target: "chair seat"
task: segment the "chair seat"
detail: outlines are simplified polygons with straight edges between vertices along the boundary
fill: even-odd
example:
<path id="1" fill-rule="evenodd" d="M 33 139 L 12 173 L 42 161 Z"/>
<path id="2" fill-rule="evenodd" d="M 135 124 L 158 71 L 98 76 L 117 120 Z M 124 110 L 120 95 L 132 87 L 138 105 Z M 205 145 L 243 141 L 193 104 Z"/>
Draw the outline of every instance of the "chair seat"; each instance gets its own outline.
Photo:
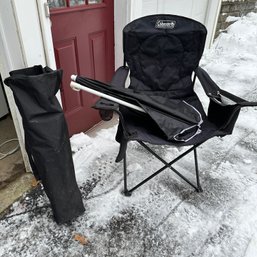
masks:
<path id="1" fill-rule="evenodd" d="M 188 103 L 200 113 L 203 121 L 201 125 L 201 133 L 197 134 L 191 139 L 185 142 L 182 141 L 168 140 L 166 135 L 164 133 L 152 119 L 149 115 L 143 114 L 130 109 L 129 108 L 120 106 L 120 111 L 123 115 L 125 128 L 130 136 L 128 140 L 133 140 L 142 141 L 157 145 L 171 145 L 178 146 L 195 145 L 203 142 L 212 137 L 217 136 L 222 136 L 225 134 L 223 132 L 219 131 L 218 127 L 213 123 L 209 121 L 207 116 L 198 97 L 194 92 L 191 95 L 181 99 L 179 99 L 185 101 Z M 117 134 L 116 139 L 120 143 L 123 135 L 121 126 L 120 124 Z"/>
<path id="2" fill-rule="evenodd" d="M 147 125 L 147 119 L 140 119 L 135 115 L 131 115 L 127 112 L 125 115 L 125 124 L 127 132 L 132 135 L 129 140 L 133 140 L 147 142 L 156 145 L 166 145 L 183 146 L 194 145 L 202 143 L 207 140 L 215 136 L 225 136 L 224 132 L 218 130 L 217 126 L 216 126 L 207 119 L 204 120 L 201 127 L 201 133 L 197 135 L 190 140 L 186 142 L 170 141 L 166 139 L 164 133 L 163 136 L 161 132 L 151 121 L 151 125 Z M 119 125 L 118 131 L 115 139 L 119 142 L 121 142 L 122 136 L 121 130 L 121 125 Z"/>

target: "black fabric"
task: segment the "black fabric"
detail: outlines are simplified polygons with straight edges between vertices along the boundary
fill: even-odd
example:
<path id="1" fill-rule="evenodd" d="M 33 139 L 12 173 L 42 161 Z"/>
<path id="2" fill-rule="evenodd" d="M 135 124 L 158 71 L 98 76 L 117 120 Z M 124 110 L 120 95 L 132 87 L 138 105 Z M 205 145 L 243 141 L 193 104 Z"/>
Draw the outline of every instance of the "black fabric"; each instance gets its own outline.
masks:
<path id="1" fill-rule="evenodd" d="M 204 49 L 205 41 L 207 32 L 205 27 L 200 23 L 187 18 L 173 15 L 151 15 L 133 21 L 126 26 L 123 31 L 123 48 L 125 59 L 130 69 L 131 87 L 138 91 L 144 90 L 159 91 L 183 91 L 185 96 L 188 87 L 189 94 L 192 90 L 190 86 L 192 86 L 191 77 L 192 71 L 197 68 Z M 159 21 L 173 23 L 174 27 L 167 29 L 157 26 Z"/>
<path id="2" fill-rule="evenodd" d="M 257 106 L 257 102 L 250 102 L 221 89 L 218 86 L 211 78 L 206 71 L 199 67 L 195 71 L 196 75 L 201 83 L 205 92 L 210 98 L 210 102 L 208 110 L 208 117 L 209 121 L 216 125 L 219 131 L 225 135 L 232 134 L 233 130 L 241 109 L 243 107 L 253 106 Z M 224 97 L 231 101 L 227 104 L 225 100 L 224 102 Z"/>
<path id="3" fill-rule="evenodd" d="M 115 73 L 110 84 L 113 86 L 115 86 L 117 88 L 124 88 L 125 83 L 128 75 L 129 71 L 128 67 L 124 66 L 126 67 L 122 67 L 118 68 L 118 69 Z"/>
<path id="4" fill-rule="evenodd" d="M 213 100 L 210 100 L 210 102 L 208 110 L 208 117 L 210 121 L 216 125 L 219 130 L 224 132 L 226 134 L 232 134 L 234 127 L 241 109 L 241 108 L 238 104 L 232 105 L 223 106 L 214 102 Z"/>
<path id="5" fill-rule="evenodd" d="M 179 140 L 186 140 L 190 137 L 197 132 L 200 123 L 202 118 L 198 111 L 194 108 L 188 103 L 186 98 L 182 100 L 180 99 L 170 99 L 162 95 L 157 95 L 144 94 L 144 92 L 135 92 L 130 89 L 119 89 L 98 81 L 90 79 L 83 77 L 77 76 L 76 81 L 81 84 L 93 89 L 118 98 L 137 105 L 143 108 L 147 115 L 151 117 L 151 122 L 155 122 L 168 140 L 175 140 L 177 134 L 181 133 L 184 131 Z M 198 102 L 199 107 L 201 107 L 199 100 Z M 191 127 L 191 130 L 186 130 Z"/>
<path id="6" fill-rule="evenodd" d="M 143 115 L 142 113 L 136 112 L 126 107 L 120 106 L 120 112 L 122 113 L 125 123 L 125 128 L 122 127 L 124 126 L 120 123 L 118 127 L 118 131 L 116 136 L 116 140 L 120 143 L 126 138 L 128 140 L 136 140 L 143 141 L 154 144 L 159 145 L 170 145 L 183 146 L 199 144 L 214 136 L 224 136 L 226 133 L 223 131 L 219 130 L 219 127 L 209 120 L 205 114 L 204 111 L 199 103 L 198 97 L 196 95 L 187 100 L 198 109 L 202 113 L 203 121 L 201 128 L 201 132 L 190 140 L 185 142 L 181 141 L 167 140 L 163 133 L 156 124 L 152 122 L 151 118 L 147 115 Z M 124 135 L 123 130 L 125 130 L 128 136 Z"/>
<path id="7" fill-rule="evenodd" d="M 134 112 L 130 109 L 122 107 L 122 112 L 125 117 L 126 132 L 130 134 L 128 138 L 124 133 L 124 129 L 120 123 L 118 129 L 116 136 L 116 141 L 122 144 L 127 141 L 134 140 L 147 142 L 156 145 L 171 145 L 179 147 L 184 146 L 194 145 L 202 143 L 211 138 L 215 136 L 224 136 L 226 133 L 218 130 L 217 126 L 211 122 L 207 120 L 204 121 L 201 127 L 202 132 L 194 137 L 190 140 L 186 142 L 180 141 L 171 141 L 166 139 L 156 125 L 149 121 L 146 117 L 136 116 Z"/>
<path id="8" fill-rule="evenodd" d="M 200 67 L 198 67 L 195 69 L 195 73 L 201 84 L 206 94 L 206 95 L 213 96 L 217 96 L 217 94 L 220 90 L 220 89 L 217 85 L 210 77 L 206 71 Z"/>
<path id="9" fill-rule="evenodd" d="M 172 109 L 178 109 L 183 112 L 183 107 L 180 103 L 188 103 L 194 107 L 201 113 L 203 120 L 207 119 L 201 104 L 193 90 L 193 84 L 191 78 L 193 70 L 197 68 L 203 52 L 207 32 L 205 27 L 201 24 L 193 20 L 183 17 L 172 15 L 151 15 L 133 21 L 126 26 L 123 31 L 123 48 L 125 61 L 128 65 L 130 70 L 130 87 L 136 94 L 141 94 L 161 103 L 164 106 L 168 106 Z M 145 127 L 155 127 L 154 132 L 162 130 L 166 135 L 165 138 L 161 132 L 159 135 L 165 141 L 171 140 L 175 143 L 171 136 L 177 132 L 163 120 L 161 123 L 158 119 L 162 114 L 155 112 L 149 116 L 158 120 L 157 124 L 158 126 L 153 125 L 151 121 L 144 121 Z M 132 132 L 133 125 L 131 114 L 127 117 L 127 112 L 122 111 L 128 130 Z M 159 22 L 174 24 L 169 28 L 158 27 Z M 191 133 L 187 130 L 187 136 L 183 139 L 190 138 L 196 131 L 196 127 Z M 194 117 L 195 113 L 193 114 L 187 110 L 187 115 Z M 172 126 L 178 121 L 173 118 Z M 142 136 L 135 137 L 140 140 Z M 138 120 L 136 114 L 134 119 Z M 149 136 L 147 141 L 151 142 Z M 177 128 L 182 126 L 177 124 Z M 135 131 L 140 130 L 138 127 Z M 137 135 L 141 134 L 137 131 Z"/>
<path id="10" fill-rule="evenodd" d="M 36 178 L 41 180 L 45 191 L 51 203 L 53 211 L 54 217 L 58 223 L 68 222 L 84 212 L 84 207 L 82 201 L 81 195 L 76 182 L 72 156 L 67 127 L 62 109 L 55 95 L 60 86 L 62 75 L 62 70 L 53 71 L 48 68 L 42 68 L 42 66 L 36 66 L 10 72 L 11 76 L 4 81 L 12 90 L 14 97 L 22 118 L 25 135 L 25 144 L 31 166 L 34 174 Z"/>

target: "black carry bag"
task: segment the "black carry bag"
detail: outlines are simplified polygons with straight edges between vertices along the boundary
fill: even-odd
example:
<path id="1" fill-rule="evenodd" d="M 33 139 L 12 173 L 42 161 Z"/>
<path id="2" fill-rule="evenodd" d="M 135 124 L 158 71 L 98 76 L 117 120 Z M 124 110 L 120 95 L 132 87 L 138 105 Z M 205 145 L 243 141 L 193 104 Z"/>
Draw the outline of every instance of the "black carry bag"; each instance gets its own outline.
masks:
<path id="1" fill-rule="evenodd" d="M 51 203 L 54 217 L 57 223 L 64 223 L 72 220 L 84 212 L 84 208 L 80 191 L 77 185 L 75 175 L 69 138 L 67 126 L 62 109 L 55 95 L 60 87 L 62 75 L 62 70 L 54 71 L 47 67 L 37 66 L 27 68 L 10 72 L 10 77 L 4 80 L 5 84 L 12 89 L 16 104 L 22 117 L 23 124 L 25 135 L 25 145 L 33 172 L 36 178 L 42 181 L 45 191 Z"/>

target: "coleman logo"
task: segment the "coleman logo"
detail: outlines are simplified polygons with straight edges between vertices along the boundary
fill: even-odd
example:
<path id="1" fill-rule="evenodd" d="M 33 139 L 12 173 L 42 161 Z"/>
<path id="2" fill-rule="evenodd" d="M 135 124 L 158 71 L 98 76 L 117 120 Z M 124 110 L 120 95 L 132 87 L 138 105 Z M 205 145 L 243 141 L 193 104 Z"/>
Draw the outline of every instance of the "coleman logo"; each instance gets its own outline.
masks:
<path id="1" fill-rule="evenodd" d="M 157 20 L 155 24 L 155 28 L 160 29 L 173 29 L 175 27 L 176 23 L 176 21 L 170 20 Z"/>

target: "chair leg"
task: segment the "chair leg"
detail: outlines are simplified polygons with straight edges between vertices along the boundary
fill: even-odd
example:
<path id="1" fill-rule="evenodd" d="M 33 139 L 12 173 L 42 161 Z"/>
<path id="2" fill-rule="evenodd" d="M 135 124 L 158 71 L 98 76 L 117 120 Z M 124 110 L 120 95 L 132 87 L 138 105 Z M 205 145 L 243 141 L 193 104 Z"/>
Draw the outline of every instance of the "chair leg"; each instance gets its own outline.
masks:
<path id="1" fill-rule="evenodd" d="M 196 187 L 197 192 L 203 192 L 203 190 L 200 183 L 199 173 L 198 164 L 197 154 L 197 150 L 195 147 L 194 151 L 194 155 L 195 165 L 196 176 L 197 188 Z"/>
<path id="2" fill-rule="evenodd" d="M 126 156 L 126 152 L 125 152 L 123 160 L 124 178 L 124 187 L 123 194 L 126 196 L 131 196 L 133 191 L 135 190 L 142 185 L 146 183 L 146 182 L 154 177 L 167 168 L 169 168 L 190 185 L 198 192 L 203 192 L 200 182 L 198 164 L 197 153 L 196 148 L 200 145 L 196 145 L 192 147 L 176 158 L 170 162 L 168 163 L 159 156 L 150 148 L 142 142 L 138 141 L 139 143 L 151 153 L 158 159 L 165 164 L 164 166 L 154 173 L 145 179 L 129 190 L 128 191 L 127 184 L 127 167 Z M 194 151 L 195 170 L 196 174 L 196 180 L 197 186 L 192 183 L 185 177 L 174 168 L 171 165 L 179 160 L 189 153 L 189 152 Z"/>
<path id="3" fill-rule="evenodd" d="M 179 156 L 169 163 L 168 163 L 164 160 L 149 147 L 144 143 L 141 141 L 139 141 L 137 142 L 152 154 L 159 160 L 166 165 L 164 167 L 170 168 L 173 172 L 190 185 L 198 192 L 202 192 L 203 191 L 200 184 L 199 174 L 197 158 L 197 154 L 196 149 L 200 144 L 192 147 L 188 150 Z M 194 151 L 195 163 L 196 175 L 197 185 L 196 185 L 191 182 L 184 176 L 173 167 L 171 165 L 184 156 L 191 152 L 193 149 Z M 164 169 L 161 169 L 155 173 L 148 178 L 147 177 L 146 181 L 153 177 L 161 171 Z M 141 182 L 139 185 L 144 183 Z M 133 189 L 129 190 L 132 191 L 132 190 Z"/>
<path id="4" fill-rule="evenodd" d="M 124 179 L 124 190 L 123 192 L 125 196 L 131 196 L 132 193 L 127 189 L 127 166 L 126 157 L 126 153 L 124 154 L 123 163 Z"/>

